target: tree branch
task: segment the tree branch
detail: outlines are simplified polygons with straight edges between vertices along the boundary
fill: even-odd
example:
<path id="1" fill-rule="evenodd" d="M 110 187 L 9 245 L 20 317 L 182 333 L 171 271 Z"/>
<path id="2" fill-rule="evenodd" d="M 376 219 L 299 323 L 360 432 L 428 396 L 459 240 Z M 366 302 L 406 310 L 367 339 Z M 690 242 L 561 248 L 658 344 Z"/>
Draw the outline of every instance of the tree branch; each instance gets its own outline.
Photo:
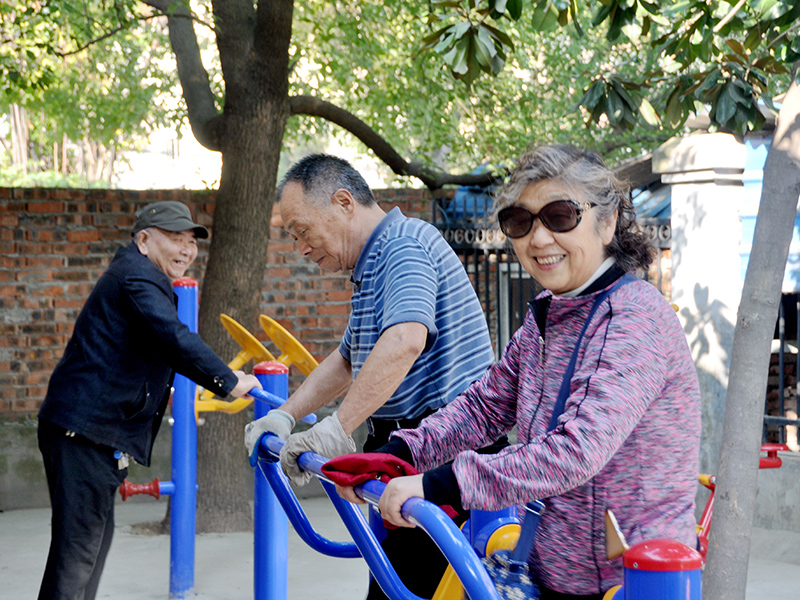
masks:
<path id="1" fill-rule="evenodd" d="M 159 11 L 157 14 L 151 16 L 172 16 L 169 14 L 170 6 L 174 2 L 170 0 L 140 0 L 145 4 Z M 212 31 L 216 33 L 216 29 L 214 25 L 199 18 L 193 11 L 188 11 L 188 14 L 182 15 L 174 15 L 183 18 L 188 18 L 195 22 L 202 25 Z"/>
<path id="2" fill-rule="evenodd" d="M 304 115 L 322 118 L 338 125 L 355 136 L 374 152 L 378 158 L 390 167 L 395 174 L 402 176 L 412 176 L 417 178 L 431 190 L 437 190 L 446 185 L 466 185 L 487 186 L 497 181 L 496 177 L 489 173 L 454 175 L 437 171 L 418 162 L 408 162 L 379 134 L 353 114 L 328 102 L 312 96 L 291 96 L 290 101 L 290 110 L 292 115 Z"/>
<path id="3" fill-rule="evenodd" d="M 739 10 L 746 2 L 746 0 L 740 0 L 723 19 L 721 19 L 713 29 L 713 33 L 718 33 L 735 15 Z"/>
<path id="4" fill-rule="evenodd" d="M 146 4 L 163 12 L 167 17 L 171 45 L 176 58 L 178 73 L 187 107 L 190 124 L 195 137 L 200 144 L 213 151 L 221 151 L 222 119 L 216 108 L 214 97 L 209 84 L 209 78 L 202 62 L 189 8 L 179 0 L 141 0 Z"/>
<path id="5" fill-rule="evenodd" d="M 62 58 L 74 55 L 79 53 L 93 45 L 111 37 L 128 28 L 126 23 L 106 32 L 98 37 L 90 40 L 74 50 L 64 52 L 55 50 L 55 54 Z M 134 17 L 133 21 L 145 21 L 162 16 L 167 16 L 166 11 L 169 5 L 169 1 L 155 0 L 141 0 L 146 4 L 159 11 L 151 15 Z M 214 31 L 214 26 L 197 18 L 192 12 L 187 17 L 205 26 Z"/>
<path id="6" fill-rule="evenodd" d="M 124 25 L 120 25 L 98 37 L 87 42 L 74 50 L 64 52 L 56 50 L 54 53 L 58 56 L 62 58 L 77 54 L 90 47 L 91 46 L 115 35 L 128 27 Z M 140 17 L 136 20 L 146 20 L 152 17 Z"/>

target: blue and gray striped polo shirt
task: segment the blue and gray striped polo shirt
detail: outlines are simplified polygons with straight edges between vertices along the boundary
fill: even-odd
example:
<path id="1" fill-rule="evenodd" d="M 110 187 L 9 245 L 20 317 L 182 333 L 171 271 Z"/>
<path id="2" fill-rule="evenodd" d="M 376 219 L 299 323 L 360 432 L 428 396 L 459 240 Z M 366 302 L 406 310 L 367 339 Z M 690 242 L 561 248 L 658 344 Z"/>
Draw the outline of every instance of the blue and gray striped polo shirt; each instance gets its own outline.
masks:
<path id="1" fill-rule="evenodd" d="M 395 207 L 380 223 L 372 233 L 360 255 L 352 275 L 354 287 L 349 323 L 340 345 L 340 352 L 351 365 L 354 380 L 382 332 L 393 325 L 405 322 L 420 322 L 428 328 L 428 335 L 425 349 L 393 396 L 372 415 L 377 418 L 390 419 L 414 418 L 426 411 L 444 406 L 483 374 L 493 361 L 493 352 L 484 314 L 463 265 L 435 227 L 419 219 L 407 218 Z"/>

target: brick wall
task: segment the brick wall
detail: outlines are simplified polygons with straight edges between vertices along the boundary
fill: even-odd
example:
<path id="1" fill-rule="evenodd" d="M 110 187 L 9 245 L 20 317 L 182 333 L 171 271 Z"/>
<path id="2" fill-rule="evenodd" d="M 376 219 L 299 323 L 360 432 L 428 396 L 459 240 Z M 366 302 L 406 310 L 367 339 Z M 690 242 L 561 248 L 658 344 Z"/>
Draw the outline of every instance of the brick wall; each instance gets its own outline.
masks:
<path id="1" fill-rule="evenodd" d="M 44 396 L 49 376 L 62 354 L 80 308 L 117 248 L 129 242 L 133 213 L 147 203 L 163 200 L 179 200 L 189 205 L 197 221 L 209 227 L 212 223 L 215 197 L 213 193 L 178 190 L 127 191 L 123 190 L 27 189 L 0 188 L 0 416 L 13 417 L 34 415 Z M 322 274 L 318 267 L 297 253 L 290 238 L 280 228 L 272 227 L 265 270 L 261 312 L 279 321 L 319 360 L 335 348 L 346 323 L 349 310 L 350 288 L 348 275 Z M 404 214 L 430 220 L 431 196 L 424 190 L 375 190 L 376 197 L 386 210 L 399 206 Z M 201 282 L 209 244 L 202 242 L 197 264 L 186 274 Z M 254 323 L 250 331 L 263 341 L 267 338 Z"/>

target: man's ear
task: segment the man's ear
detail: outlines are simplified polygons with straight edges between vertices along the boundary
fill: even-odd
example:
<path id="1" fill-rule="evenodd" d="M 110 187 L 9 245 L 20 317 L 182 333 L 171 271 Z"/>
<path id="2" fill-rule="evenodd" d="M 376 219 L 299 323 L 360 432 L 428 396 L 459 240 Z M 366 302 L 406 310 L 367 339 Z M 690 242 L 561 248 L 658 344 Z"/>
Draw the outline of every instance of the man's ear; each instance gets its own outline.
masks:
<path id="1" fill-rule="evenodd" d="M 142 255 L 147 256 L 148 254 L 148 250 L 147 241 L 150 235 L 149 231 L 146 230 L 148 229 L 144 229 L 138 232 L 137 232 L 134 239 L 138 249 Z"/>
<path id="2" fill-rule="evenodd" d="M 331 198 L 331 208 L 341 208 L 344 212 L 349 214 L 353 212 L 355 208 L 356 201 L 348 190 L 341 188 L 334 193 Z"/>

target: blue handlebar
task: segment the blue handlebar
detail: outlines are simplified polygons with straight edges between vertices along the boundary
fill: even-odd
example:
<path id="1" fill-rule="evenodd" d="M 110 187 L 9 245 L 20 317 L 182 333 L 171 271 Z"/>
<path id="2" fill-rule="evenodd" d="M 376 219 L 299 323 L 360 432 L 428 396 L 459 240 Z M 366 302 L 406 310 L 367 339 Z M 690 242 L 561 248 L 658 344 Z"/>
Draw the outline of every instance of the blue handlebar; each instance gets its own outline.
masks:
<path id="1" fill-rule="evenodd" d="M 257 400 L 267 404 L 273 408 L 277 408 L 281 406 L 285 403 L 285 400 L 276 395 L 258 388 L 253 388 L 247 394 Z M 316 414 L 312 413 L 301 419 L 301 420 L 312 425 L 317 422 Z"/>
<path id="2" fill-rule="evenodd" d="M 477 555 L 466 538 L 451 519 L 437 506 L 421 498 L 411 498 L 405 502 L 402 508 L 403 517 L 421 527 L 434 541 L 453 567 L 471 600 L 500 600 L 495 587 Z M 320 469 L 327 459 L 313 452 L 306 452 L 299 457 L 298 464 L 303 470 L 311 472 L 319 478 L 352 535 L 358 549 L 382 587 L 393 600 L 421 600 L 407 589 L 400 581 L 358 508 L 337 496 L 331 483 Z M 370 504 L 377 504 L 387 485 L 375 479 L 355 487 L 356 493 Z M 275 435 L 266 435 L 261 438 L 260 451 L 277 459 L 284 442 Z M 297 514 L 289 514 L 294 526 Z M 277 469 L 278 465 L 269 465 Z M 270 481 L 274 489 L 276 484 Z"/>

